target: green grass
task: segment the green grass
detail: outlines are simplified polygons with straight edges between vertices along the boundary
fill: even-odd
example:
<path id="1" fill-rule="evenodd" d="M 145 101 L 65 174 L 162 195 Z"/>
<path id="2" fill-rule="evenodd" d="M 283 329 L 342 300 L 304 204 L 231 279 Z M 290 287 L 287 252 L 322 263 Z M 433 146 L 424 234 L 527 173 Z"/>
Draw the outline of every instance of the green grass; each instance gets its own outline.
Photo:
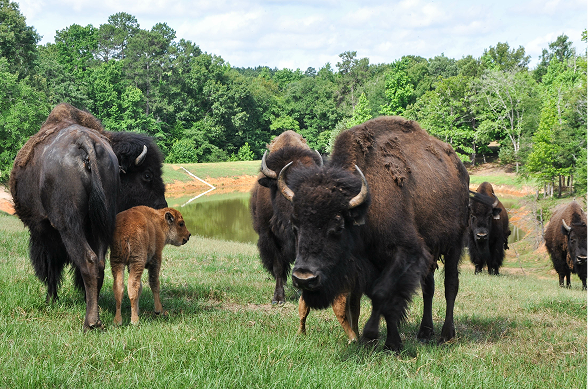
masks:
<path id="1" fill-rule="evenodd" d="M 520 189 L 524 186 L 531 187 L 536 187 L 536 182 L 533 178 L 525 179 L 510 175 L 493 174 L 487 175 L 475 175 L 470 175 L 470 184 L 478 185 L 484 182 L 490 182 L 493 186 L 508 185 L 518 189 Z"/>
<path id="2" fill-rule="evenodd" d="M 174 164 L 164 164 L 163 169 L 163 176 L 165 184 L 172 183 L 176 180 L 183 182 L 190 181 L 194 179 L 179 167 L 183 167 L 200 178 L 205 179 L 208 177 L 214 178 L 247 175 L 258 175 L 261 161 L 257 161 L 241 161 L 231 162 L 209 163 Z"/>
<path id="3" fill-rule="evenodd" d="M 331 310 L 312 311 L 308 319 L 306 336 L 297 336 L 297 292 L 288 285 L 286 306 L 273 308 L 269 303 L 275 284 L 261 266 L 255 245 L 192 237 L 186 245 L 179 247 L 166 246 L 161 274 L 162 302 L 168 314 L 161 316 L 154 315 L 152 294 L 146 283 L 140 302 L 140 325 L 130 326 L 130 305 L 126 296 L 123 302 L 123 326 L 113 326 L 114 305 L 111 270 L 108 266 L 100 300 L 100 316 L 107 327 L 106 331 L 81 332 L 85 305 L 81 294 L 73 288 L 70 274 L 66 272 L 57 303 L 45 304 L 45 287 L 34 276 L 27 254 L 28 233 L 17 218 L 0 213 L 0 387 L 21 388 L 53 387 L 106 388 L 148 387 L 163 388 L 497 388 L 586 388 L 586 293 L 581 291 L 578 278 L 574 275 L 573 289 L 558 288 L 556 275 L 532 270 L 533 262 L 546 263 L 524 240 L 515 244 L 524 260 L 507 262 L 502 276 L 473 275 L 473 267 L 464 258 L 455 313 L 457 338 L 449 344 L 422 344 L 415 339 L 422 310 L 422 298 L 417 294 L 412 302 L 408 318 L 401 328 L 405 349 L 400 356 L 381 351 L 381 345 L 373 352 L 354 344 L 350 345 Z M 433 311 L 435 332 L 440 333 L 445 311 L 442 271 L 438 271 Z M 364 324 L 370 312 L 370 301 L 363 298 L 360 326 Z M 526 270 L 523 275 L 514 272 L 519 266 Z"/>

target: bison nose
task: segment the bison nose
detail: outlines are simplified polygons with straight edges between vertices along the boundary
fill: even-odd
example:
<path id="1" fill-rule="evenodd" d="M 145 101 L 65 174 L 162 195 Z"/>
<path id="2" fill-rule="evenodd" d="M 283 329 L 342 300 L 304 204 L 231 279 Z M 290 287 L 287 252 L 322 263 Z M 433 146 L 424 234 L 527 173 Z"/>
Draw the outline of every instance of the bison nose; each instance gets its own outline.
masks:
<path id="1" fill-rule="evenodd" d="M 292 274 L 292 279 L 293 285 L 297 288 L 303 289 L 311 291 L 317 290 L 320 286 L 320 276 L 314 274 L 306 270 L 294 270 Z"/>
<path id="2" fill-rule="evenodd" d="M 189 239 L 191 236 L 191 235 L 189 232 L 187 237 L 183 239 L 183 243 L 181 244 L 183 244 L 187 243 Z"/>
<path id="3" fill-rule="evenodd" d="M 577 264 L 580 265 L 584 265 L 586 262 L 587 257 L 585 256 L 577 256 Z"/>
<path id="4" fill-rule="evenodd" d="M 481 232 L 476 234 L 476 239 L 479 240 L 485 240 L 487 237 L 487 233 L 483 232 Z"/>

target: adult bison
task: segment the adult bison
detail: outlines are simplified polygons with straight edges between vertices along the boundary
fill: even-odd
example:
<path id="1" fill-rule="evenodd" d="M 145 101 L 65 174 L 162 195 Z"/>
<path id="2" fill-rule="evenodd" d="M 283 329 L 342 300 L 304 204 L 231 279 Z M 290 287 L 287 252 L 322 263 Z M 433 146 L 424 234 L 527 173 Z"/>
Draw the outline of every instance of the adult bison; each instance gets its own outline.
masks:
<path id="1" fill-rule="evenodd" d="M 504 256 L 504 250 L 508 248 L 508 237 L 510 234 L 508 214 L 505 208 L 496 196 L 490 183 L 484 182 L 477 188 L 476 192 L 486 197 L 489 201 L 485 202 L 474 199 L 470 199 L 470 216 L 468 248 L 471 262 L 475 265 L 475 274 L 482 272 L 483 267 L 487 266 L 489 275 L 499 275 L 499 269 L 503 262 Z"/>
<path id="2" fill-rule="evenodd" d="M 371 298 L 373 309 L 362 335 L 362 341 L 371 342 L 378 338 L 380 316 L 384 316 L 387 324 L 386 349 L 401 350 L 402 344 L 397 325 L 406 315 L 407 306 L 416 288 L 421 284 L 424 298 L 424 314 L 418 334 L 419 339 L 430 339 L 433 334 L 432 309 L 435 261 L 443 254 L 445 265 L 446 316 L 441 335 L 442 341 L 455 337 L 453 310 L 458 288 L 458 266 L 468 219 L 468 195 L 469 175 L 451 147 L 427 134 L 416 122 L 397 117 L 379 117 L 342 132 L 336 140 L 329 163 L 322 167 L 285 167 L 280 173 L 278 182 L 281 193 L 293 204 L 292 222 L 296 237 L 296 259 L 292 273 L 293 285 L 303 289 L 303 298 L 312 308 L 325 308 L 342 292 L 351 291 L 350 299 L 355 299 L 357 294 L 365 293 Z"/>
<path id="3" fill-rule="evenodd" d="M 553 263 L 555 269 L 559 276 L 559 286 L 564 287 L 564 276 L 566 280 L 566 287 L 571 288 L 570 277 L 570 272 L 577 273 L 582 282 L 583 290 L 587 288 L 586 282 L 587 270 L 586 258 L 587 252 L 587 236 L 586 215 L 578 203 L 574 201 L 566 205 L 558 207 L 554 212 L 544 233 L 546 247 Z"/>
<path id="4" fill-rule="evenodd" d="M 52 111 L 38 133 L 31 137 L 16 156 L 10 178 L 10 186 L 16 213 L 30 231 L 30 258 L 37 277 L 47 285 L 47 300 L 55 300 L 65 264 L 71 264 L 74 268 L 76 287 L 84 288 L 86 301 L 85 330 L 102 326 L 98 312 L 98 298 L 104 277 L 105 255 L 114 230 L 116 213 L 135 205 L 146 205 L 157 208 L 166 206 L 161 171 L 162 155 L 151 139 L 143 135 L 131 133 L 116 133 L 105 131 L 95 117 L 68 104 L 59 104 Z"/>
<path id="5" fill-rule="evenodd" d="M 268 272 L 275 278 L 276 282 L 272 304 L 283 304 L 285 300 L 284 286 L 292 264 L 296 258 L 295 239 L 291 224 L 292 204 L 279 194 L 277 187 L 278 172 L 287 164 L 292 162 L 301 167 L 322 166 L 322 159 L 319 154 L 311 150 L 302 136 L 290 130 L 284 132 L 273 140 L 268 146 L 270 153 L 265 153 L 262 159 L 261 172 L 251 192 L 250 205 L 254 229 L 259 235 L 257 243 L 262 263 Z M 353 317 L 346 295 L 340 295 L 333 305 L 334 313 L 350 339 L 355 341 L 357 332 L 357 321 L 359 314 L 359 301 L 353 305 Z M 298 333 L 306 333 L 305 323 L 310 310 L 301 296 L 299 300 L 299 313 L 300 321 Z"/>

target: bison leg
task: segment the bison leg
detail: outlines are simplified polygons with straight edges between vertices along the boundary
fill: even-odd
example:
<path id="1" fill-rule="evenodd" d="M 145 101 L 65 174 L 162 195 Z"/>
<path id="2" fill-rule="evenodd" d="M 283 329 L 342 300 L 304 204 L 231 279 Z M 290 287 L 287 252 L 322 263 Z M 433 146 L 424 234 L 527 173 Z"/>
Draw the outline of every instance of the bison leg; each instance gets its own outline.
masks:
<path id="1" fill-rule="evenodd" d="M 141 278 L 144 268 L 141 264 L 133 263 L 131 261 L 131 265 L 129 265 L 129 273 L 127 291 L 128 289 L 128 294 L 131 305 L 131 324 L 135 325 L 139 323 L 139 298 L 141 294 L 142 290 Z"/>
<path id="2" fill-rule="evenodd" d="M 84 331 L 96 328 L 104 328 L 99 318 L 98 301 L 98 283 L 100 263 L 100 259 L 84 239 L 81 243 L 79 236 L 71 236 L 67 233 L 62 233 L 62 237 L 64 244 L 68 251 L 70 257 L 75 266 L 80 270 L 83 280 L 85 289 L 86 309 L 86 314 L 84 324 Z"/>
<path id="3" fill-rule="evenodd" d="M 299 304 L 298 308 L 299 318 L 300 319 L 299 328 L 297 333 L 301 335 L 305 335 L 306 333 L 306 329 L 305 325 L 308 314 L 309 316 L 310 309 L 306 304 L 306 303 L 301 295 L 299 300 Z"/>
<path id="4" fill-rule="evenodd" d="M 161 257 L 155 257 L 151 262 L 148 268 L 149 284 L 153 294 L 154 302 L 154 309 L 156 314 L 159 314 L 163 312 L 162 305 L 160 299 L 160 281 L 159 276 L 161 264 Z"/>
<path id="5" fill-rule="evenodd" d="M 113 292 L 115 300 L 116 310 L 115 312 L 114 323 L 118 325 L 122 325 L 121 305 L 124 292 L 124 264 L 114 260 L 114 259 L 111 255 L 111 269 L 113 277 Z"/>
<path id="6" fill-rule="evenodd" d="M 459 273 L 458 266 L 460 254 L 458 250 L 452 250 L 447 254 L 445 256 L 445 277 L 444 284 L 445 288 L 446 310 L 445 322 L 442 328 L 441 337 L 440 341 L 443 342 L 449 341 L 455 337 L 454 314 L 454 309 L 455 301 L 459 288 Z"/>
<path id="7" fill-rule="evenodd" d="M 357 340 L 357 336 L 352 327 L 352 323 L 353 319 L 351 312 L 349 308 L 349 294 L 343 293 L 336 297 L 332 304 L 332 308 L 340 324 L 344 330 L 348 337 L 349 342 L 353 342 Z"/>
<path id="8" fill-rule="evenodd" d="M 272 301 L 272 304 L 285 304 L 285 298 L 284 285 L 286 284 L 287 272 L 286 267 L 279 258 L 274 261 L 273 273 L 276 280 L 276 284 L 274 294 Z"/>
<path id="9" fill-rule="evenodd" d="M 355 291 L 352 291 L 348 297 L 347 302 L 347 308 L 348 318 L 350 318 L 351 323 L 351 327 L 356 336 L 356 338 L 359 333 L 358 323 L 359 319 L 361 306 L 361 298 L 363 293 Z"/>
<path id="10" fill-rule="evenodd" d="M 432 304 L 435 288 L 434 274 L 435 270 L 433 267 L 429 272 L 423 280 L 422 279 L 421 285 L 423 297 L 423 315 L 419 331 L 416 338 L 422 341 L 429 341 L 433 337 L 434 333 L 432 314 Z"/>

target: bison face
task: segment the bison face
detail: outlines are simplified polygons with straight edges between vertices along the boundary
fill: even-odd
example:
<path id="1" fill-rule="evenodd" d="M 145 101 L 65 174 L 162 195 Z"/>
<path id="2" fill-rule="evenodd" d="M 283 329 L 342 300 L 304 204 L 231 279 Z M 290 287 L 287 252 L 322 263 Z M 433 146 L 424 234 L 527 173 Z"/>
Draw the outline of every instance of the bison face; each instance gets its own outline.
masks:
<path id="1" fill-rule="evenodd" d="M 488 244 L 490 232 L 492 228 L 493 220 L 500 218 L 501 208 L 496 207 L 498 200 L 492 206 L 473 200 L 470 202 L 470 220 L 469 224 L 472 237 L 479 248 L 485 248 Z"/>
<path id="2" fill-rule="evenodd" d="M 574 264 L 574 269 L 575 267 L 577 272 L 579 267 L 584 267 L 584 272 L 586 271 L 585 266 L 586 266 L 587 250 L 587 228 L 585 223 L 578 217 L 577 220 L 572 219 L 571 226 L 568 226 L 562 218 L 562 226 L 561 230 L 567 240 L 568 253 Z M 578 216 L 575 213 L 574 216 Z"/>
<path id="3" fill-rule="evenodd" d="M 278 180 L 281 193 L 293 203 L 293 211 L 291 219 L 295 236 L 296 257 L 292 274 L 292 280 L 295 287 L 303 289 L 303 298 L 311 308 L 327 308 L 336 296 L 352 287 L 357 277 L 358 268 L 355 254 L 360 226 L 363 222 L 369 205 L 369 193 L 365 179 L 359 171 L 360 177 L 340 169 L 309 168 L 293 169 L 288 178 L 289 185 L 285 184 L 283 174 L 288 165 L 282 171 Z"/>
<path id="4" fill-rule="evenodd" d="M 165 214 L 164 216 L 169 228 L 167 235 L 167 242 L 175 246 L 180 246 L 188 242 L 191 235 L 186 226 L 183 217 L 180 212 L 172 208 L 165 209 Z"/>

